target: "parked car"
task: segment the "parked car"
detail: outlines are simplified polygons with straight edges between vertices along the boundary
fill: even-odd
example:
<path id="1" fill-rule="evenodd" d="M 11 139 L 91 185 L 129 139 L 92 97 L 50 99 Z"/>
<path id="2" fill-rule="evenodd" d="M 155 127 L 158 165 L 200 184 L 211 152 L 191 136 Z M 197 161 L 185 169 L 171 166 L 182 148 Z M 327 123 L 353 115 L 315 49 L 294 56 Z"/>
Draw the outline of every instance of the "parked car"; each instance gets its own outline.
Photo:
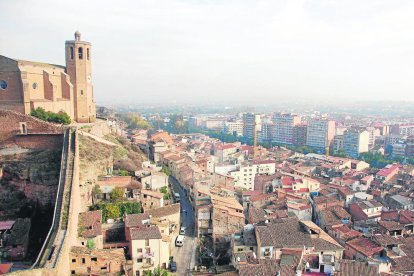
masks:
<path id="1" fill-rule="evenodd" d="M 175 261 L 171 261 L 169 267 L 171 272 L 176 272 L 177 270 L 177 266 Z"/>
<path id="2" fill-rule="evenodd" d="M 184 242 L 185 236 L 183 235 L 179 235 L 177 238 L 175 243 L 177 247 L 182 247 Z"/>
<path id="3" fill-rule="evenodd" d="M 185 235 L 186 231 L 186 227 L 182 226 L 180 229 L 180 233 L 178 234 L 182 235 Z"/>

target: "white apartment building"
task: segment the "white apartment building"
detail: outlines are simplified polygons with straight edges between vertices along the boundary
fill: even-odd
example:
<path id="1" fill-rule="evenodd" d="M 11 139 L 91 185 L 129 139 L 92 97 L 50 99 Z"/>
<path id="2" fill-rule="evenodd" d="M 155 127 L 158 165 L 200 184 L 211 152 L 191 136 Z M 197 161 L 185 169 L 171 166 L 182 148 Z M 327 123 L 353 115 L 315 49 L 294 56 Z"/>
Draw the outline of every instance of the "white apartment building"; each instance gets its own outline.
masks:
<path id="1" fill-rule="evenodd" d="M 334 137 L 335 133 L 335 121 L 320 119 L 313 119 L 308 122 L 307 133 L 307 146 L 319 149 L 325 149 L 330 146 L 330 144 Z"/>
<path id="2" fill-rule="evenodd" d="M 272 120 L 274 124 L 274 126 L 272 136 L 272 142 L 276 143 L 289 144 L 293 144 L 293 127 L 301 123 L 301 117 L 297 115 L 284 113 L 277 113 L 272 116 Z"/>
<path id="3" fill-rule="evenodd" d="M 212 130 L 216 130 L 221 131 L 224 127 L 225 123 L 225 119 L 215 118 L 210 118 L 206 120 L 205 120 L 203 124 L 204 128 L 207 129 Z"/>
<path id="4" fill-rule="evenodd" d="M 380 130 L 374 127 L 367 127 L 366 130 L 368 131 L 369 135 L 369 147 L 372 148 L 375 144 L 375 142 L 376 138 L 380 136 Z"/>
<path id="5" fill-rule="evenodd" d="M 154 271 L 154 269 L 159 267 L 163 269 L 167 269 L 170 255 L 169 252 L 169 242 L 164 242 L 161 235 L 159 228 L 156 226 L 152 226 L 148 227 L 134 228 L 130 229 L 130 253 L 133 263 L 133 269 L 136 275 L 146 275 L 145 273 L 148 271 Z"/>
<path id="6" fill-rule="evenodd" d="M 355 158 L 356 157 L 361 153 L 366 152 L 368 152 L 369 148 L 369 133 L 367 130 L 353 128 L 346 130 L 344 133 L 344 141 L 343 146 L 344 150 L 347 155 Z"/>
<path id="7" fill-rule="evenodd" d="M 225 122 L 224 127 L 224 132 L 228 133 L 229 134 L 235 134 L 238 136 L 243 136 L 243 121 L 237 121 L 233 122 Z"/>
<path id="8" fill-rule="evenodd" d="M 247 190 L 254 190 L 255 175 L 260 174 L 266 174 L 270 175 L 275 173 L 276 169 L 276 165 L 275 161 L 269 160 L 263 160 L 259 161 L 254 161 L 253 163 L 249 163 L 241 164 L 238 170 L 232 171 L 228 173 L 234 178 L 234 186 L 240 188 Z"/>

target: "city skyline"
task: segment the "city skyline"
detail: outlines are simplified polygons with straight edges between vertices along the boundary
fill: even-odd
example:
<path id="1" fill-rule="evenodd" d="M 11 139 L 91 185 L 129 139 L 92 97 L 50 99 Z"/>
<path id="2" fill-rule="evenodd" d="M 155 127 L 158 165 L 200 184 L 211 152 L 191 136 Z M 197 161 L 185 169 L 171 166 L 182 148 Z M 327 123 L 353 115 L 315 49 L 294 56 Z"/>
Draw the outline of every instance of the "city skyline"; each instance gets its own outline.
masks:
<path id="1" fill-rule="evenodd" d="M 337 1 L 251 1 L 231 2 L 173 1 L 158 3 L 142 1 L 133 4 L 120 1 L 116 7 L 107 3 L 101 4 L 98 12 L 96 8 L 97 2 L 75 2 L 70 6 L 45 0 L 29 6 L 29 1 L 3 1 L 0 5 L 4 15 L 0 20 L 5 29 L 0 41 L 0 53 L 11 58 L 52 63 L 63 65 L 64 41 L 72 38 L 74 31 L 78 29 L 82 34 L 82 38 L 92 43 L 92 73 L 95 95 L 98 104 L 147 103 L 218 103 L 259 104 L 276 102 L 280 100 L 293 102 L 297 99 L 328 102 L 382 100 L 406 101 L 414 87 L 409 73 L 414 61 L 414 53 L 410 46 L 414 41 L 410 31 L 414 25 L 413 13 L 414 4 L 407 1 L 370 1 L 341 3 Z"/>

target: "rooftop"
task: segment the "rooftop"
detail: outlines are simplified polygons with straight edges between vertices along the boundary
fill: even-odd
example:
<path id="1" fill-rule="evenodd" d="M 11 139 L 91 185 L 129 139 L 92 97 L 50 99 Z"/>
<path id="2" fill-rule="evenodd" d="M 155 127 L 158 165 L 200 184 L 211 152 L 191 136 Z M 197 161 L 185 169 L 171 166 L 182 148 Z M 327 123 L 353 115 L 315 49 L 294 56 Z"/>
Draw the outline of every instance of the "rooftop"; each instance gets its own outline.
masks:
<path id="1" fill-rule="evenodd" d="M 132 240 L 136 240 L 155 239 L 161 239 L 162 237 L 159 229 L 158 226 L 143 226 L 145 227 L 131 228 L 130 231 L 130 235 Z"/>
<path id="2" fill-rule="evenodd" d="M 78 235 L 83 237 L 86 238 L 90 238 L 95 237 L 102 234 L 102 210 L 98 210 L 94 211 L 90 211 L 84 212 L 79 214 L 79 223 L 78 221 L 79 226 Z"/>

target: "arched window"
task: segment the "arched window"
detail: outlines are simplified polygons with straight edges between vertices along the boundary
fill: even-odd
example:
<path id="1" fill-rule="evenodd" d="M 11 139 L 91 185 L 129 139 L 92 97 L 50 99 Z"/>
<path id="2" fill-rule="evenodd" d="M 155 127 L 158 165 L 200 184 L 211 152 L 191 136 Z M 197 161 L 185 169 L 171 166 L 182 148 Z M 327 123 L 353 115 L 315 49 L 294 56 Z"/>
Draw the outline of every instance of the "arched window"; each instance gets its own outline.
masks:
<path id="1" fill-rule="evenodd" d="M 73 59 L 74 57 L 74 48 L 72 47 L 70 47 L 70 58 Z"/>
<path id="2" fill-rule="evenodd" d="M 91 49 L 87 48 L 87 58 L 89 61 L 90 57 L 90 50 Z"/>
<path id="3" fill-rule="evenodd" d="M 78 49 L 78 55 L 79 59 L 83 59 L 83 49 L 84 48 L 80 47 Z"/>

